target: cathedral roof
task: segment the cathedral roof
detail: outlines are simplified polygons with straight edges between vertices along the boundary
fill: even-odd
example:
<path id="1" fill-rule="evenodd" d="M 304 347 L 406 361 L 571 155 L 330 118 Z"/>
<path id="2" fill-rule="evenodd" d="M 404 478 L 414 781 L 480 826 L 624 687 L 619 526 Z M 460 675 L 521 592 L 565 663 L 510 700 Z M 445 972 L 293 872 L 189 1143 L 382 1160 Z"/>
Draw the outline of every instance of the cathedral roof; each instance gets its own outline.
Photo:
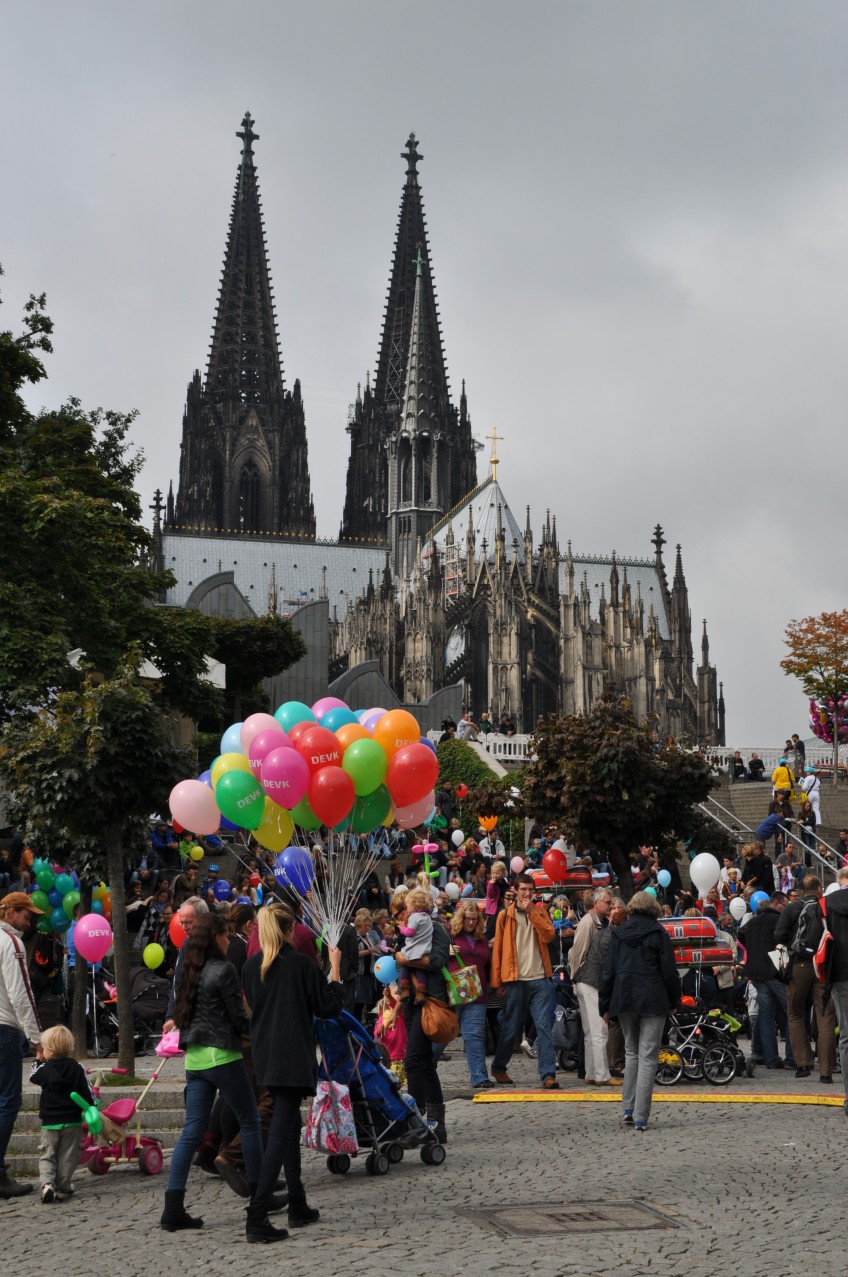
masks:
<path id="1" fill-rule="evenodd" d="M 184 607 L 197 586 L 217 573 L 232 572 L 234 584 L 256 613 L 263 614 L 268 610 L 269 586 L 274 582 L 279 613 L 288 616 L 300 606 L 326 595 L 331 608 L 345 609 L 349 598 L 353 602 L 367 589 L 371 569 L 377 586 L 385 564 L 386 546 L 377 544 L 367 547 L 264 537 L 203 535 L 166 530 L 163 535 L 163 563 L 177 578 L 177 584 L 167 592 L 166 603 Z"/>
<path id="2" fill-rule="evenodd" d="M 498 479 L 490 477 L 474 489 L 435 526 L 432 535 L 440 549 L 444 551 L 448 530 L 452 527 L 455 541 L 463 555 L 470 510 L 475 539 L 475 551 L 478 556 L 482 553 L 482 542 L 486 541 L 488 555 L 493 558 L 498 526 L 498 507 L 504 533 L 507 558 L 511 561 L 515 552 L 520 563 L 525 563 L 525 549 L 523 533 L 509 506 Z M 513 542 L 517 542 L 517 550 L 513 551 Z"/>
<path id="3" fill-rule="evenodd" d="M 593 616 L 597 617 L 599 613 L 599 604 L 602 593 L 608 602 L 610 594 L 610 574 L 615 564 L 622 584 L 625 569 L 630 587 L 633 608 L 636 603 L 637 585 L 641 594 L 646 624 L 652 604 L 657 623 L 660 637 L 668 640 L 671 636 L 670 621 L 666 611 L 665 600 L 658 568 L 653 560 L 624 558 L 617 556 L 573 555 L 575 591 L 579 593 L 580 583 L 585 574 L 591 601 L 590 609 Z M 565 559 L 560 562 L 560 588 L 564 593 L 567 587 Z"/>

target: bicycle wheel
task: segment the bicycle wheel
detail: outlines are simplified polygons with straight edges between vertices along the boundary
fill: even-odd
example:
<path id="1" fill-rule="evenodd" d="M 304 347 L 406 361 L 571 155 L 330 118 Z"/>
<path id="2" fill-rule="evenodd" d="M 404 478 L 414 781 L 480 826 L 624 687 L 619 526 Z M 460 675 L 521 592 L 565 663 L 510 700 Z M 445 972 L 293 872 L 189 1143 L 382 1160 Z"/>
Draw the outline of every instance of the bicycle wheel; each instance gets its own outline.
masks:
<path id="1" fill-rule="evenodd" d="M 705 1050 L 702 1046 L 692 1043 L 678 1045 L 676 1049 L 682 1059 L 684 1075 L 691 1080 L 698 1080 L 703 1076 L 702 1065 Z"/>
<path id="2" fill-rule="evenodd" d="M 682 1078 L 684 1070 L 682 1058 L 676 1049 L 669 1047 L 661 1047 L 659 1052 L 655 1080 L 659 1085 L 668 1086 L 674 1085 Z"/>
<path id="3" fill-rule="evenodd" d="M 713 1085 L 720 1086 L 729 1084 L 736 1075 L 737 1067 L 736 1055 L 733 1049 L 723 1044 L 714 1044 L 704 1052 L 702 1061 L 703 1075 L 707 1081 Z"/>

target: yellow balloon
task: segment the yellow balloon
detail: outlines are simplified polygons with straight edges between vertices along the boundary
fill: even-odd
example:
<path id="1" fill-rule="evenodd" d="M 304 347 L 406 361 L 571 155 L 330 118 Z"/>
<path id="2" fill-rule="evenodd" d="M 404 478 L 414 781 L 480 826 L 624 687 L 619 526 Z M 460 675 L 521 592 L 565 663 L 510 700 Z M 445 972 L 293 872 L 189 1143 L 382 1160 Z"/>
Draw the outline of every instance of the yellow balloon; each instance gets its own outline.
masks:
<path id="1" fill-rule="evenodd" d="M 195 844 L 190 848 L 189 853 L 190 856 L 193 861 L 199 861 L 203 859 L 204 854 L 203 850 L 199 845 Z"/>
<path id="2" fill-rule="evenodd" d="M 92 900 L 101 900 L 108 892 L 108 888 L 105 883 L 101 882 L 92 892 Z"/>
<path id="3" fill-rule="evenodd" d="M 264 849 L 274 852 L 279 852 L 283 850 L 290 844 L 294 831 L 294 825 L 290 812 L 274 803 L 267 796 L 265 800 L 262 819 L 259 825 L 253 832 L 256 839 Z"/>
<path id="4" fill-rule="evenodd" d="M 224 773 L 234 770 L 241 770 L 252 775 L 249 760 L 244 754 L 232 752 L 221 755 L 214 761 L 210 770 L 213 790 Z"/>

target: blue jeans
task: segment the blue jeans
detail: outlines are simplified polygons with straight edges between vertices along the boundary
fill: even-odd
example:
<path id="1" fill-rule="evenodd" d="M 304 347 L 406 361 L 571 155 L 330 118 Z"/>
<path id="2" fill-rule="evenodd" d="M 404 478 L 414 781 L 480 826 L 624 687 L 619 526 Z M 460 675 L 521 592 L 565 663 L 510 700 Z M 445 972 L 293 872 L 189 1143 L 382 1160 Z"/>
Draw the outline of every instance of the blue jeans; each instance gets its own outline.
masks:
<path id="1" fill-rule="evenodd" d="M 505 1070 L 511 1057 L 516 1039 L 523 1029 L 528 1009 L 536 1027 L 539 1074 L 542 1080 L 556 1077 L 556 1061 L 552 1038 L 553 1012 L 550 994 L 550 983 L 547 977 L 533 980 L 506 982 L 504 986 L 506 993 L 506 1000 L 495 1057 L 492 1063 L 492 1070 Z"/>
<path id="2" fill-rule="evenodd" d="M 459 1023 L 464 1045 L 468 1070 L 472 1087 L 488 1080 L 485 1055 L 486 1003 L 476 1002 L 458 1008 Z"/>
<path id="3" fill-rule="evenodd" d="M 186 1070 L 185 1107 L 185 1125 L 172 1155 L 167 1189 L 181 1191 L 185 1189 L 193 1157 L 204 1133 L 207 1129 L 214 1102 L 218 1092 L 231 1107 L 239 1123 L 242 1137 L 242 1148 L 249 1184 L 258 1184 L 263 1156 L 263 1148 L 258 1111 L 251 1083 L 244 1061 L 240 1060 L 202 1070 Z"/>
<path id="4" fill-rule="evenodd" d="M 778 979 L 754 982 L 758 997 L 758 1013 L 757 1022 L 763 1056 L 767 1067 L 774 1067 L 780 1059 L 777 1036 L 777 1026 L 780 1022 L 785 1029 L 787 1022 L 787 1001 L 786 986 Z M 786 1048 L 786 1063 L 791 1067 L 795 1066 L 790 1042 L 787 1037 Z"/>
<path id="5" fill-rule="evenodd" d="M 22 1099 L 22 1067 L 26 1040 L 19 1030 L 10 1026 L 0 1025 L 0 1171 L 5 1170 L 6 1166 L 5 1157 L 20 1107 Z"/>

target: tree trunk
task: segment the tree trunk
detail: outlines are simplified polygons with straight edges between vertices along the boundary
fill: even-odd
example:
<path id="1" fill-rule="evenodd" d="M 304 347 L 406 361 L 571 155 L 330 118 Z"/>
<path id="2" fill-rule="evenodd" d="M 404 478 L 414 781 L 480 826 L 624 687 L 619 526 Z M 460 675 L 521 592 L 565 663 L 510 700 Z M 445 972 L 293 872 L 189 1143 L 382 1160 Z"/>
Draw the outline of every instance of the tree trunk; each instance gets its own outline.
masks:
<path id="1" fill-rule="evenodd" d="M 626 852 L 619 848 L 615 848 L 607 853 L 607 859 L 614 869 L 618 882 L 617 894 L 626 902 L 630 899 L 634 892 L 632 867 L 629 856 Z"/>
<path id="2" fill-rule="evenodd" d="M 86 996 L 90 983 L 88 963 L 77 954 L 75 958 L 74 975 L 74 995 L 72 1007 L 72 1029 L 74 1036 L 75 1054 L 79 1060 L 87 1058 Z M 80 883 L 80 900 L 78 917 L 86 916 L 91 910 L 91 886 Z"/>
<path id="3" fill-rule="evenodd" d="M 833 712 L 833 748 L 832 771 L 832 784 L 834 788 L 838 785 L 839 740 L 839 710 L 837 705 Z"/>
<path id="4" fill-rule="evenodd" d="M 112 923 L 114 943 L 114 960 L 119 1030 L 119 1051 L 118 1066 L 133 1074 L 135 1065 L 133 1017 L 130 988 L 130 952 L 126 918 L 126 900 L 120 826 L 107 826 L 105 830 L 106 854 L 112 906 Z"/>

